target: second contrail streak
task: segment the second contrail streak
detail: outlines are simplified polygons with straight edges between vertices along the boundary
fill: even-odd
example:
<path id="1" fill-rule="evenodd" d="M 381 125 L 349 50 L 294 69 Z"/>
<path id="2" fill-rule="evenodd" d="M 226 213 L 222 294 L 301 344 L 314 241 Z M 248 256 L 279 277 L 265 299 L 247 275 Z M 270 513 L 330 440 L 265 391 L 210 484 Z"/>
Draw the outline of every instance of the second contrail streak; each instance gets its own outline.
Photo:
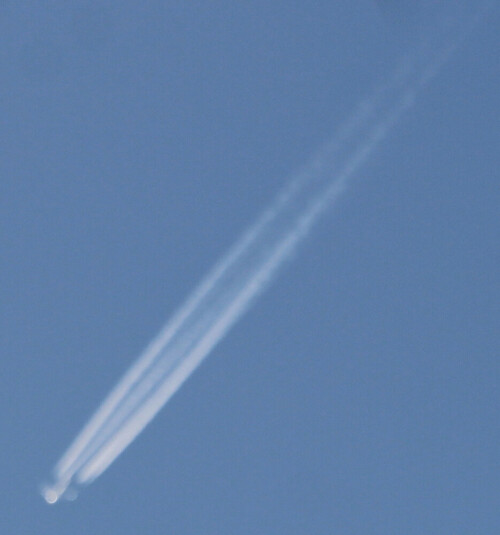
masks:
<path id="1" fill-rule="evenodd" d="M 105 470 L 143 429 L 245 312 L 276 275 L 277 271 L 294 252 L 324 211 L 332 206 L 357 171 L 414 101 L 416 94 L 436 73 L 474 23 L 463 14 L 453 22 L 449 21 L 395 72 L 389 81 L 358 107 L 353 116 L 334 139 L 321 150 L 313 161 L 296 176 L 288 187 L 217 265 L 144 352 L 112 391 L 54 468 L 54 484 L 43 489 L 43 496 L 51 504 L 63 495 L 70 496 L 70 490 L 91 482 Z"/>

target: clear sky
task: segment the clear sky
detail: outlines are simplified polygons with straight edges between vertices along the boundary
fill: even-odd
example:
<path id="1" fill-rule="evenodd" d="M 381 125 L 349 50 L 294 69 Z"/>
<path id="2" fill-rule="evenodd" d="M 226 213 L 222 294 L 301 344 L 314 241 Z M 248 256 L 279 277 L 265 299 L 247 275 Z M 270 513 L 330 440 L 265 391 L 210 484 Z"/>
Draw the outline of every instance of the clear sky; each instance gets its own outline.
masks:
<path id="1" fill-rule="evenodd" d="M 500 282 L 498 274 L 499 200 L 499 9 L 470 36 L 362 170 L 336 208 L 320 224 L 299 255 L 134 444 L 77 501 L 48 508 L 37 492 L 56 460 L 128 365 L 216 260 L 265 207 L 291 175 L 390 72 L 435 14 L 427 1 L 421 10 L 393 2 L 276 0 L 247 2 L 15 1 L 0 2 L 0 310 L 2 371 L 0 375 L 1 533 L 86 534 L 345 534 L 496 533 L 500 530 L 498 452 Z"/>

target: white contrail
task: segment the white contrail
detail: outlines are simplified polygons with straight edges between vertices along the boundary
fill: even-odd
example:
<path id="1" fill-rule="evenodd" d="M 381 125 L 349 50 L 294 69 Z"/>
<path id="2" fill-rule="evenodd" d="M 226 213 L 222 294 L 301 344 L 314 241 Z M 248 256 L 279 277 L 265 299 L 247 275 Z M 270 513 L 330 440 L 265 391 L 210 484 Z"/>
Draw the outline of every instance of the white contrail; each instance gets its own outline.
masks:
<path id="1" fill-rule="evenodd" d="M 244 313 L 273 278 L 278 270 L 296 249 L 323 212 L 334 203 L 354 174 L 376 148 L 407 108 L 411 106 L 417 93 L 435 74 L 474 23 L 464 24 L 463 17 L 441 28 L 439 37 L 429 41 L 402 66 L 390 80 L 369 99 L 360 105 L 351 119 L 334 139 L 324 147 L 310 165 L 304 168 L 272 206 L 237 243 L 202 283 L 148 347 L 112 391 L 54 468 L 54 484 L 42 490 L 45 500 L 54 504 L 72 486 L 86 485 L 101 474 L 142 430 Z"/>

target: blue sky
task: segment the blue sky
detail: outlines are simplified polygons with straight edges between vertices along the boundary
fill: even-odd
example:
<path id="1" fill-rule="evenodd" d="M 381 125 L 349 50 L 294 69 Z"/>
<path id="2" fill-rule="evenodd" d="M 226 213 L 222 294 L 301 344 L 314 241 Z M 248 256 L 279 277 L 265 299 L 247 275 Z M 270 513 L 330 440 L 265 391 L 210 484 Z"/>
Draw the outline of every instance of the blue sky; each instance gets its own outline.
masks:
<path id="1" fill-rule="evenodd" d="M 318 533 L 493 533 L 498 531 L 498 286 L 498 9 L 467 40 L 359 174 L 349 191 L 303 247 L 300 255 L 142 435 L 104 475 L 75 502 L 50 508 L 38 496 L 37 486 L 115 381 L 208 269 L 269 202 L 284 183 L 388 73 L 432 17 L 431 9 L 395 23 L 393 9 L 384 15 L 373 1 L 353 2 L 213 2 L 172 3 L 158 2 L 4 2 L 0 8 L 1 123 L 0 132 L 1 345 L 3 369 L 1 376 L 3 529 L 7 533 Z"/>

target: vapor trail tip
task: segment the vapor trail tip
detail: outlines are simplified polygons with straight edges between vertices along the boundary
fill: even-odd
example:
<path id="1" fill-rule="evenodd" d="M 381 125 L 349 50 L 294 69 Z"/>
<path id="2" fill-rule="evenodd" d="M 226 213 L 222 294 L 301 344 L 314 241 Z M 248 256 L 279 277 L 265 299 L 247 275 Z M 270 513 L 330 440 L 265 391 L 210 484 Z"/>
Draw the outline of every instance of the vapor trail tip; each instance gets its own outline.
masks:
<path id="1" fill-rule="evenodd" d="M 58 482 L 52 485 L 48 484 L 42 485 L 40 492 L 43 498 L 47 504 L 52 505 L 58 502 L 62 498 L 68 501 L 72 501 L 77 498 L 77 493 L 74 489 L 70 487 L 68 482 Z"/>

